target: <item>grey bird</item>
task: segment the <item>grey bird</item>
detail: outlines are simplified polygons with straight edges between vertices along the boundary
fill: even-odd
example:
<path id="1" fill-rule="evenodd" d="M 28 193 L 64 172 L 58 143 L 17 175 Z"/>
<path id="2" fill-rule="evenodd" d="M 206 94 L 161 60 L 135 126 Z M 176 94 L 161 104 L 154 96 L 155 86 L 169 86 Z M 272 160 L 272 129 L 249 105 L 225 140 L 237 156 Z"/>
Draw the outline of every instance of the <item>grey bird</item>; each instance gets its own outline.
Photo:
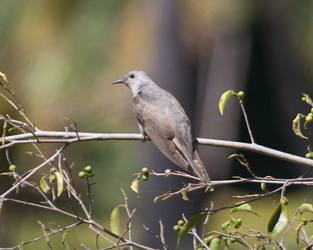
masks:
<path id="1" fill-rule="evenodd" d="M 129 87 L 133 95 L 133 111 L 137 119 L 140 131 L 143 137 L 143 141 L 149 137 L 161 152 L 177 165 L 188 171 L 192 169 L 202 182 L 210 184 L 210 179 L 206 170 L 203 165 L 195 148 L 193 142 L 193 138 L 191 132 L 190 122 L 185 112 L 175 97 L 168 92 L 156 85 L 145 72 L 136 70 L 128 72 L 124 77 L 113 82 L 113 84 L 122 83 Z"/>

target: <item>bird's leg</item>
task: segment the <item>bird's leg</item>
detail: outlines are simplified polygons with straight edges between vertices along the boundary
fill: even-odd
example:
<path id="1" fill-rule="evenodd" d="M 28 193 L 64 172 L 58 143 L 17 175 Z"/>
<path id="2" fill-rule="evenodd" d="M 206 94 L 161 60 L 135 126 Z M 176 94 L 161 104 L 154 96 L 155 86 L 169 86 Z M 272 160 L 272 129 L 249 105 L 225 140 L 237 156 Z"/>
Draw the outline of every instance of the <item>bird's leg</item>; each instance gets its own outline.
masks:
<path id="1" fill-rule="evenodd" d="M 147 136 L 149 135 L 144 134 L 146 135 L 143 135 L 142 140 L 142 142 L 146 142 L 144 141 L 151 139 Z"/>
<path id="2" fill-rule="evenodd" d="M 149 137 L 148 136 L 145 132 L 143 126 L 138 122 L 139 129 L 142 136 L 142 142 L 146 142 L 144 141 L 149 140 Z"/>

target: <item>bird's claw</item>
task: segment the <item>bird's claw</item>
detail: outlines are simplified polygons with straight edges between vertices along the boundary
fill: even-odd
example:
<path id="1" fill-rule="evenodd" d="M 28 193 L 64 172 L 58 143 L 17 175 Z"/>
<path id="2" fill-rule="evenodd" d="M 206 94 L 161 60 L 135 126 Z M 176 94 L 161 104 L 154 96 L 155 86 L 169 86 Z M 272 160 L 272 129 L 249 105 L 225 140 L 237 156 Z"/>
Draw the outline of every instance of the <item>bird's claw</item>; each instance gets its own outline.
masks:
<path id="1" fill-rule="evenodd" d="M 142 142 L 146 142 L 144 141 L 149 140 L 149 137 L 147 135 L 143 135 L 142 138 Z"/>

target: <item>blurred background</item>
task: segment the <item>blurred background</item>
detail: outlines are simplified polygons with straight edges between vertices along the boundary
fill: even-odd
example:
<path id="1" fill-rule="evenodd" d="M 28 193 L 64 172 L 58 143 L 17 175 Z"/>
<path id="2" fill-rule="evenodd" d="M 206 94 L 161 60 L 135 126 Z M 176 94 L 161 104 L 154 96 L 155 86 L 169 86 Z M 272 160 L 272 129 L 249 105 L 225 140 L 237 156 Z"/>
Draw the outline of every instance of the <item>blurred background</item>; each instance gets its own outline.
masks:
<path id="1" fill-rule="evenodd" d="M 42 130 L 63 130 L 68 124 L 67 118 L 77 121 L 78 131 L 87 132 L 118 133 L 139 132 L 131 107 L 132 98 L 129 90 L 123 85 L 112 86 L 112 82 L 131 70 L 136 69 L 146 71 L 157 84 L 171 92 L 181 103 L 191 120 L 194 136 L 199 137 L 250 142 L 238 103 L 233 97 L 227 105 L 224 116 L 219 115 L 217 106 L 220 95 L 228 89 L 244 90 L 246 94 L 244 101 L 256 143 L 298 155 L 305 155 L 308 142 L 294 135 L 290 124 L 298 112 L 308 113 L 310 108 L 301 102 L 301 92 L 312 94 L 313 34 L 312 1 L 268 1 L 230 0 L 226 1 L 158 0 L 112 0 L 98 1 L 66 0 L 44 1 L 0 0 L 0 71 L 6 74 L 16 95 L 20 100 L 31 120 Z M 191 203 L 186 203 L 179 197 L 153 203 L 154 197 L 172 189 L 181 187 L 181 178 L 151 178 L 147 183 L 141 183 L 141 197 L 139 201 L 129 187 L 135 173 L 140 172 L 142 167 L 162 172 L 166 169 L 179 170 L 149 142 L 125 141 L 96 141 L 72 145 L 65 151 L 68 162 L 75 162 L 74 173 L 78 172 L 87 165 L 92 165 L 96 174 L 93 179 L 96 183 L 92 188 L 95 218 L 108 227 L 108 218 L 113 208 L 124 201 L 119 188 L 124 188 L 129 197 L 132 207 L 137 207 L 135 219 L 135 239 L 152 247 L 160 247 L 154 239 L 141 228 L 144 223 L 155 233 L 159 233 L 158 219 L 162 218 L 166 226 L 166 238 L 169 245 L 175 247 L 177 233 L 171 230 L 183 212 L 202 210 L 213 201 L 215 209 L 238 201 L 230 197 L 237 194 L 260 192 L 256 185 L 217 187 L 214 193 L 206 194 L 200 192 L 189 194 Z M 64 226 L 68 223 L 62 216 L 23 206 L 18 206 L 6 203 L 2 209 L 0 220 L 0 246 L 9 247 L 42 234 L 37 219 L 46 223 L 54 222 Z M 235 150 L 200 146 L 199 153 L 212 179 L 226 179 L 234 175 L 249 176 L 247 172 L 234 161 L 226 158 Z M 304 167 L 296 166 L 253 154 L 244 153 L 253 170 L 259 176 L 270 175 L 277 177 L 296 177 L 305 171 Z M 18 145 L 9 151 L 13 162 L 22 173 L 38 162 L 25 153 L 31 147 Z M 81 242 L 94 249 L 96 236 L 86 228 L 69 233 L 68 240 L 73 247 L 79 248 Z M 305 199 L 312 203 L 312 198 L 305 189 L 289 190 L 296 207 Z M 228 219 L 226 212 L 214 215 L 209 230 L 219 230 L 219 225 Z M 258 213 L 266 215 L 273 209 L 271 201 L 277 197 L 256 203 L 259 207 Z M 0 114 L 8 113 L 14 118 L 20 118 L 0 99 Z M 12 184 L 5 175 L 0 180 L 1 193 Z M 5 159 L 5 152 L 1 152 L 0 172 L 7 171 L 8 165 Z M 36 201 L 36 195 L 26 190 L 19 195 L 27 200 Z M 43 145 L 42 148 L 48 156 L 55 151 L 58 145 Z M 45 249 L 48 245 L 41 241 L 24 249 Z M 54 237 L 55 249 L 63 249 L 60 238 Z M 83 181 L 78 180 L 82 194 L 87 191 Z M 264 218 L 259 218 L 260 229 L 265 231 Z M 185 249 L 191 249 L 191 241 L 185 240 Z"/>

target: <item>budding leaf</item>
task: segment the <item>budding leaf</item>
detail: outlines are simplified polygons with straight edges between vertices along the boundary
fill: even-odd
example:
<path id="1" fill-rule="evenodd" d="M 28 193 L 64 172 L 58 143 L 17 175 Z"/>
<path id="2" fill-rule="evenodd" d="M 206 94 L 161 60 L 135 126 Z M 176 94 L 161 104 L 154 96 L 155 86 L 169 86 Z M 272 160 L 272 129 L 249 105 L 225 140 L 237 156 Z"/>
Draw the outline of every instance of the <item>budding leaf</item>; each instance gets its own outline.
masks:
<path id="1" fill-rule="evenodd" d="M 6 75 L 4 73 L 0 72 L 0 75 L 4 81 L 8 83 L 8 81 Z"/>
<path id="2" fill-rule="evenodd" d="M 133 180 L 131 184 L 131 189 L 138 194 L 139 194 L 139 178 L 137 178 Z"/>
<path id="3" fill-rule="evenodd" d="M 219 100 L 219 105 L 218 105 L 221 115 L 223 115 L 223 111 L 226 104 L 230 96 L 235 94 L 236 93 L 232 90 L 227 90 L 229 91 L 224 92 L 221 96 Z"/>
<path id="4" fill-rule="evenodd" d="M 181 192 L 183 200 L 187 202 L 190 202 L 189 197 L 188 199 L 187 192 L 186 191 L 182 191 L 182 194 Z"/>
<path id="5" fill-rule="evenodd" d="M 300 215 L 301 215 L 306 212 L 310 212 L 313 213 L 313 208 L 312 204 L 304 203 L 300 206 L 300 212 L 299 210 Z"/>
<path id="6" fill-rule="evenodd" d="M 302 114 L 298 113 L 296 117 L 292 122 L 292 128 L 294 133 L 298 136 L 305 139 L 308 139 L 308 137 L 304 136 L 301 131 L 301 122 L 300 124 L 301 118 L 305 117 Z"/>
<path id="7" fill-rule="evenodd" d="M 232 214 L 236 212 L 240 212 L 244 211 L 245 212 L 249 212 L 254 214 L 258 216 L 260 216 L 257 213 L 253 212 L 251 206 L 247 203 L 241 202 L 238 204 L 242 203 L 243 203 L 243 204 L 232 208 L 230 211 L 231 215 Z"/>
<path id="8" fill-rule="evenodd" d="M 44 193 L 48 193 L 50 191 L 50 187 L 46 181 L 45 178 L 46 180 L 46 176 L 43 176 L 40 181 L 40 187 Z"/>

